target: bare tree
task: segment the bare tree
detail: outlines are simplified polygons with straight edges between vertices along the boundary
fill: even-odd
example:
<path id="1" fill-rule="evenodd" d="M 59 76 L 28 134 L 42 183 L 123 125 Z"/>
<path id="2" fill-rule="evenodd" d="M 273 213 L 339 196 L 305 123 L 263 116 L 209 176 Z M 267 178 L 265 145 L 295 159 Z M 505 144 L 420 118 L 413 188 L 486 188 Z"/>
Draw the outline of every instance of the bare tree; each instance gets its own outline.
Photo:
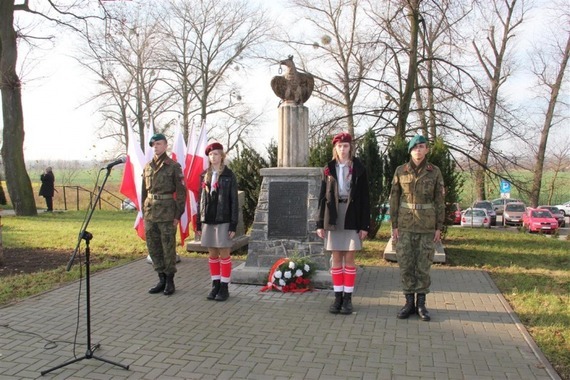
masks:
<path id="1" fill-rule="evenodd" d="M 374 42 L 374 34 L 371 30 L 372 24 L 367 20 L 363 9 L 366 3 L 359 0 L 344 0 L 332 2 L 325 0 L 293 0 L 291 1 L 309 27 L 302 30 L 310 30 L 310 36 L 295 36 L 292 31 L 283 42 L 295 49 L 303 66 L 315 77 L 315 88 L 313 92 L 315 97 L 342 110 L 335 124 L 340 122 L 353 136 L 368 97 L 373 93 L 371 89 L 364 86 L 364 82 L 370 71 L 375 65 L 379 56 L 378 47 Z"/>
<path id="2" fill-rule="evenodd" d="M 485 21 L 488 25 L 486 43 L 474 40 L 473 45 L 478 61 L 488 81 L 488 87 L 484 94 L 482 99 L 485 104 L 485 124 L 479 161 L 480 168 L 476 171 L 476 188 L 479 199 L 486 199 L 485 182 L 485 169 L 488 163 L 496 120 L 499 101 L 499 91 L 511 74 L 512 68 L 508 60 L 510 44 L 514 38 L 516 29 L 522 24 L 526 10 L 524 0 L 491 0 L 489 5 L 489 1 L 483 1 L 480 5 L 482 10 L 481 15 L 490 17 Z M 490 8 L 492 13 L 486 15 L 486 10 Z"/>
<path id="3" fill-rule="evenodd" d="M 570 55 L 570 29 L 566 34 L 566 43 L 557 46 L 557 53 L 553 54 L 538 54 L 534 62 L 533 68 L 533 72 L 540 86 L 545 86 L 548 90 L 547 107 L 542 128 L 533 172 L 534 172 L 532 188 L 530 194 L 530 202 L 533 207 L 538 206 L 540 197 L 546 149 L 550 131 L 557 120 L 555 110 L 558 103 L 558 97 L 562 86 Z M 556 42 L 556 36 L 552 37 Z M 557 119 L 561 122 L 561 117 Z M 554 68 L 555 64 L 559 67 Z M 542 46 L 548 46 L 543 44 Z"/>

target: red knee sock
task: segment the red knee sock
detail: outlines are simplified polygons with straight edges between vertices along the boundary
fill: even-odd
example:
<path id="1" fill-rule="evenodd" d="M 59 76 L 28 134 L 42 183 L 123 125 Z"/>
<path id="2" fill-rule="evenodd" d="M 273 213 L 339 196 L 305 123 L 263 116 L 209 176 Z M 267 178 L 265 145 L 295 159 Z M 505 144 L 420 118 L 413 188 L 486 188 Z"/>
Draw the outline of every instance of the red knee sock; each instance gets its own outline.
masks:
<path id="1" fill-rule="evenodd" d="M 220 280 L 221 276 L 220 275 L 221 271 L 220 264 L 220 259 L 218 258 L 212 259 L 214 258 L 209 258 L 209 265 L 211 277 L 212 280 Z"/>
<path id="2" fill-rule="evenodd" d="M 356 269 L 355 267 L 351 267 L 345 266 L 344 271 L 344 292 L 347 293 L 353 293 L 356 275 Z"/>
<path id="3" fill-rule="evenodd" d="M 344 288 L 344 278 L 342 266 L 337 268 L 331 268 L 330 271 L 332 277 L 333 287 L 333 288 L 335 292 L 343 292 Z"/>
<path id="4" fill-rule="evenodd" d="M 230 282 L 231 272 L 232 268 L 231 257 L 229 257 L 225 259 L 222 258 L 220 261 L 221 273 L 221 282 L 228 283 Z"/>

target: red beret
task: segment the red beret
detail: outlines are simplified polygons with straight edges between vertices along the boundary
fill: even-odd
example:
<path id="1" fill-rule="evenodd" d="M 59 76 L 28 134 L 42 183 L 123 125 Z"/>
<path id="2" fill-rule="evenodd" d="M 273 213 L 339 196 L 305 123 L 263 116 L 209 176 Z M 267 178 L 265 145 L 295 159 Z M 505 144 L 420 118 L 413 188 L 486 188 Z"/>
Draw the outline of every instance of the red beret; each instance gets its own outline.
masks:
<path id="1" fill-rule="evenodd" d="M 351 143 L 352 139 L 352 137 L 349 133 L 343 132 L 342 132 L 333 137 L 333 141 L 332 139 L 333 146 L 337 144 L 339 142 L 347 143 Z"/>
<path id="2" fill-rule="evenodd" d="M 209 155 L 210 152 L 214 150 L 222 150 L 223 152 L 223 148 L 222 144 L 218 143 L 219 142 L 215 142 L 208 145 L 205 150 L 205 154 L 208 155 Z"/>

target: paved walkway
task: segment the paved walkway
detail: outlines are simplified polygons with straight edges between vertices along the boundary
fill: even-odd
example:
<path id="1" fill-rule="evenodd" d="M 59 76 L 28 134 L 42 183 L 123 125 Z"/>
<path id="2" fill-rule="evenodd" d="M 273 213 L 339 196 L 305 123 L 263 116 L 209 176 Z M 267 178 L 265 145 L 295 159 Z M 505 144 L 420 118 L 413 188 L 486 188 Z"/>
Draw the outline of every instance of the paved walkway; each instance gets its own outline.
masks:
<path id="1" fill-rule="evenodd" d="M 231 298 L 226 302 L 207 301 L 205 297 L 209 290 L 207 259 L 182 259 L 176 279 L 177 291 L 172 297 L 148 294 L 146 289 L 155 283 L 155 276 L 149 264 L 142 260 L 93 275 L 91 281 L 92 343 L 101 343 L 96 356 L 130 366 L 129 371 L 95 358 L 81 360 L 41 376 L 41 372 L 73 359 L 73 341 L 79 317 L 77 358 L 86 354 L 85 289 L 77 282 L 0 309 L 0 379 L 366 379 L 554 379 L 558 377 L 487 275 L 483 271 L 433 268 L 433 293 L 428 296 L 428 304 L 433 316 L 432 322 L 421 322 L 416 316 L 400 321 L 394 316 L 405 301 L 399 290 L 398 269 L 366 267 L 359 274 L 354 298 L 355 314 L 348 316 L 328 314 L 328 307 L 334 297 L 332 291 L 324 290 L 301 294 L 261 293 L 258 286 L 231 284 Z"/>

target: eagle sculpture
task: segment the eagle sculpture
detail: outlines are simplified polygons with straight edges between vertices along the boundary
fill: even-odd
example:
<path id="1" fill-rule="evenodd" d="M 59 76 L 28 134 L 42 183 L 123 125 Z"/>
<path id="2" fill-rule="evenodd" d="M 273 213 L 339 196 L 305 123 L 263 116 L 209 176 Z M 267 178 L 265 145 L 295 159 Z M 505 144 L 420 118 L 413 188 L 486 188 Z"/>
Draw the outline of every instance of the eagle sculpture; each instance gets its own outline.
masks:
<path id="1" fill-rule="evenodd" d="M 296 70 L 292 54 L 285 60 L 279 61 L 280 65 L 285 65 L 286 69 L 285 75 L 272 77 L 271 86 L 274 92 L 281 100 L 280 104 L 284 101 L 290 101 L 300 105 L 304 104 L 310 97 L 314 87 L 314 79 L 312 75 L 308 73 L 301 73 Z"/>

